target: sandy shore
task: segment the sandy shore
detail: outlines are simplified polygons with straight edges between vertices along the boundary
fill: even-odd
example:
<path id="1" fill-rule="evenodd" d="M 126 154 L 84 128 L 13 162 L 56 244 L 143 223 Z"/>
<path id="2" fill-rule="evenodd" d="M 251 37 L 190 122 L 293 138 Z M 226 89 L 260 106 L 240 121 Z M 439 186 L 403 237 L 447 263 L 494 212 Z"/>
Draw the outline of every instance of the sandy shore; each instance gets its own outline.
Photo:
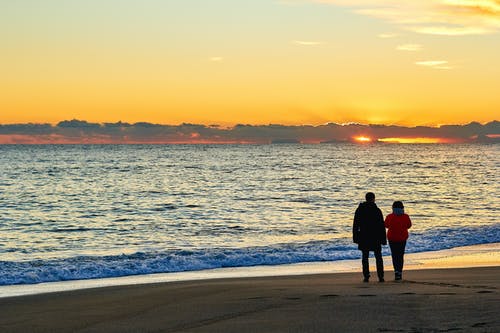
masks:
<path id="1" fill-rule="evenodd" d="M 453 269 L 411 270 L 405 273 L 405 281 L 400 283 L 390 281 L 390 272 L 387 272 L 387 283 L 362 283 L 360 273 L 347 273 L 208 280 L 111 287 L 7 298 L 0 299 L 0 332 L 362 332 L 500 332 L 500 266 Z"/>

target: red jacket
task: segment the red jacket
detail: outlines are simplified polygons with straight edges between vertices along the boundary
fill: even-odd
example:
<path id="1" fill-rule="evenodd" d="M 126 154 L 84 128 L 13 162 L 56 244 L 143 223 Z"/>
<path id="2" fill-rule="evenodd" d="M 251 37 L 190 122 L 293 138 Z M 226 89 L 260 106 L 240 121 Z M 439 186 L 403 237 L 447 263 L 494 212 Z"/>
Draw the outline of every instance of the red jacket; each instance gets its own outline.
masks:
<path id="1" fill-rule="evenodd" d="M 398 242 L 406 241 L 408 238 L 408 230 L 412 225 L 410 218 L 407 214 L 398 215 L 391 213 L 386 217 L 385 222 L 385 227 L 388 228 L 387 237 L 389 241 Z"/>

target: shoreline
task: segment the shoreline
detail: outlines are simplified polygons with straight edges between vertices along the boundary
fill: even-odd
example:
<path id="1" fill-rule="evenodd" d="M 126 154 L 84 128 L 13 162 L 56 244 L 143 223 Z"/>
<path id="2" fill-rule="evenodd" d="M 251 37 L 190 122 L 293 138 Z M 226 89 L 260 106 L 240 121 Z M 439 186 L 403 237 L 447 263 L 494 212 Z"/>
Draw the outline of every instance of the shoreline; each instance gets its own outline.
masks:
<path id="1" fill-rule="evenodd" d="M 328 262 L 313 262 L 279 265 L 221 268 L 199 271 L 151 274 L 98 279 L 63 281 L 24 285 L 14 285 L 0 286 L 0 299 L 14 297 L 91 289 L 138 285 L 144 285 L 179 282 L 204 281 L 223 279 L 239 279 L 264 277 L 302 276 L 323 274 L 352 273 L 361 271 L 360 259 L 356 260 L 343 260 Z M 489 267 L 500 267 L 500 243 L 489 243 L 442 250 L 405 254 L 405 271 L 456 268 Z M 384 263 L 387 277 L 392 271 L 392 264 L 390 256 L 384 256 Z M 374 259 L 370 258 L 370 270 L 374 271 Z"/>
<path id="2" fill-rule="evenodd" d="M 238 332 L 242 333 L 261 332 L 416 332 L 500 332 L 499 310 L 500 266 L 488 267 L 438 269 L 418 269 L 405 272 L 403 282 L 390 281 L 388 275 L 385 284 L 374 281 L 363 283 L 359 273 L 342 273 L 207 280 L 120 286 L 80 290 L 0 299 L 0 329 L 1 333 L 16 332 L 107 332 Z"/>

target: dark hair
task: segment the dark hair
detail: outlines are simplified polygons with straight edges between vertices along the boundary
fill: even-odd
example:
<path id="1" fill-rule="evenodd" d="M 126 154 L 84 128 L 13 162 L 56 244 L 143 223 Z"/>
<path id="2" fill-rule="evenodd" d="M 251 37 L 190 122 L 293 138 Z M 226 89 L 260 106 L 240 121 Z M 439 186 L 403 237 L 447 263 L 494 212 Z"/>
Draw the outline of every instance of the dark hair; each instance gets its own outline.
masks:
<path id="1" fill-rule="evenodd" d="M 374 201 L 375 199 L 375 194 L 373 192 L 370 192 L 366 193 L 365 197 L 366 201 Z"/>
<path id="2" fill-rule="evenodd" d="M 400 201 L 395 201 L 394 203 L 393 201 L 392 208 L 399 208 L 404 209 L 404 206 L 402 202 Z"/>

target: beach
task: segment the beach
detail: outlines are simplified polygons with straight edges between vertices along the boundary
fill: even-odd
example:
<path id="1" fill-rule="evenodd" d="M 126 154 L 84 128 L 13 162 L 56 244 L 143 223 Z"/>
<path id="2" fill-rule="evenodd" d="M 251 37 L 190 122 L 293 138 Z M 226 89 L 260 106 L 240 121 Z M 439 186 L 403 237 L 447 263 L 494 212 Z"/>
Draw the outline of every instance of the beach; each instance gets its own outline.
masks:
<path id="1" fill-rule="evenodd" d="M 500 299 L 498 295 L 500 267 L 483 268 L 420 270 L 407 272 L 404 282 L 362 283 L 358 273 L 350 273 L 254 278 L 224 279 L 113 287 L 0 299 L 0 331 L 5 332 L 449 332 L 498 332 L 500 328 L 499 312 L 500 308 Z"/>
<path id="2" fill-rule="evenodd" d="M 500 0 L 358 1 L 322 0 L 213 1 L 149 0 L 0 1 L 0 88 L 0 333 L 131 332 L 318 333 L 327 332 L 500 332 L 500 94 L 500 67 Z"/>
<path id="3" fill-rule="evenodd" d="M 489 145 L 395 145 L 357 145 L 350 144 L 286 145 L 101 145 L 0 146 L 2 209 L 0 228 L 0 332 L 382 332 L 499 332 L 498 276 L 500 264 L 500 225 L 498 221 L 498 146 Z M 386 216 L 394 200 L 402 197 L 413 222 L 406 250 L 404 282 L 394 283 L 389 246 L 383 250 L 387 282 L 379 284 L 373 273 L 370 283 L 362 283 L 360 252 L 352 241 L 352 217 L 367 188 L 377 193 L 377 204 Z M 394 164 L 395 155 L 401 162 Z"/>
<path id="4" fill-rule="evenodd" d="M 379 283 L 376 278 L 367 283 L 362 283 L 360 271 L 344 273 L 248 277 L 222 278 L 114 286 L 4 298 L 0 298 L 0 332 L 362 332 L 498 332 L 500 328 L 499 311 L 500 265 L 496 264 L 498 256 L 498 244 L 448 250 L 445 254 L 427 253 L 414 255 L 402 282 L 394 282 L 389 262 L 386 257 L 386 283 Z M 431 268 L 444 266 L 457 267 L 460 260 L 462 266 L 475 266 L 474 261 L 490 267 L 442 268 Z"/>

